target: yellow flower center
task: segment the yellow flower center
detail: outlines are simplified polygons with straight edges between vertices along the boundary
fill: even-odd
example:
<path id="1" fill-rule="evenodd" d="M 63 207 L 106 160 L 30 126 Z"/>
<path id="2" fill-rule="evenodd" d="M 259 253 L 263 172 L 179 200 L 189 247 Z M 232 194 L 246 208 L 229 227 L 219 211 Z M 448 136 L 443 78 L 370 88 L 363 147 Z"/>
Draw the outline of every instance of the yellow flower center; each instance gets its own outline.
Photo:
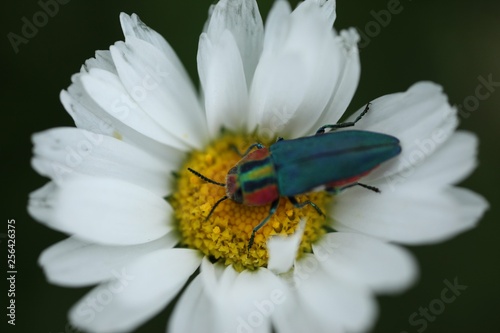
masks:
<path id="1" fill-rule="evenodd" d="M 277 235 L 287 236 L 295 232 L 301 219 L 307 220 L 303 237 L 299 248 L 298 255 L 311 251 L 311 245 L 325 233 L 325 217 L 318 214 L 316 210 L 308 205 L 302 208 L 295 208 L 287 198 L 282 197 L 278 208 L 267 224 L 257 231 L 252 248 L 247 249 L 252 231 L 269 213 L 270 205 L 260 206 L 251 206 L 237 203 L 229 199 L 221 203 L 207 220 L 207 216 L 216 202 L 226 194 L 225 188 L 207 182 L 188 171 L 188 167 L 217 182 L 225 183 L 227 172 L 242 158 L 233 147 L 244 153 L 252 143 L 258 142 L 255 137 L 226 133 L 206 147 L 205 151 L 195 151 L 190 154 L 178 174 L 175 193 L 168 199 L 174 209 L 174 213 L 177 220 L 183 246 L 199 250 L 212 259 L 234 267 L 238 271 L 266 266 L 268 261 L 267 241 L 270 236 Z M 331 196 L 322 191 L 295 196 L 299 203 L 311 199 L 324 213 L 332 200 Z"/>

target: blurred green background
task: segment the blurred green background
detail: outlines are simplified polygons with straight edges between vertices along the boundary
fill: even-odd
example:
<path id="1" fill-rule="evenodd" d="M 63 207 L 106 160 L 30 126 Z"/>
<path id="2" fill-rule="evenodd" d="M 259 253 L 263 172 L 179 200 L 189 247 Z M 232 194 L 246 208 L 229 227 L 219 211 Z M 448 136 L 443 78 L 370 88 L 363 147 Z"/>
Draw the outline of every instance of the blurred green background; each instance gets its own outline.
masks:
<path id="1" fill-rule="evenodd" d="M 61 288 L 48 284 L 37 264 L 37 258 L 41 251 L 66 236 L 36 223 L 26 212 L 27 194 L 45 183 L 30 167 L 31 147 L 30 137 L 32 133 L 53 127 L 74 125 L 58 100 L 59 91 L 69 85 L 71 75 L 79 70 L 81 64 L 98 49 L 106 49 L 117 40 L 123 39 L 118 20 L 119 12 L 138 13 L 143 21 L 163 35 L 172 45 L 196 82 L 196 54 L 199 34 L 205 21 L 210 1 L 116 1 L 74 0 L 60 6 L 58 13 L 15 53 L 7 38 L 9 31 L 21 35 L 22 17 L 30 18 L 42 9 L 36 1 L 9 1 L 1 12 L 0 31 L 3 35 L 1 44 L 2 112 L 1 146 L 2 204 L 1 212 L 4 223 L 0 234 L 6 234 L 6 220 L 16 218 L 17 313 L 15 330 L 9 325 L 9 332 L 75 332 L 67 323 L 66 313 L 70 306 L 89 289 Z M 479 76 L 500 82 L 500 4 L 499 0 L 457 1 L 401 0 L 402 12 L 392 15 L 390 24 L 375 24 L 374 12 L 387 9 L 388 1 L 340 1 L 337 5 L 337 30 L 353 26 L 371 35 L 369 43 L 364 39 L 361 54 L 362 73 L 359 88 L 348 112 L 352 112 L 365 103 L 381 95 L 405 90 L 417 80 L 432 80 L 442 85 L 452 104 L 461 104 L 470 96 L 474 96 Z M 500 86 L 466 118 L 462 116 L 460 128 L 474 132 L 480 137 L 479 168 L 462 185 L 482 194 L 489 200 L 491 207 L 477 228 L 442 244 L 409 248 L 420 262 L 421 275 L 419 281 L 410 291 L 394 297 L 379 297 L 380 317 L 372 332 L 416 332 L 424 326 L 411 326 L 408 317 L 441 296 L 445 278 L 452 282 L 455 277 L 468 288 L 427 326 L 424 332 L 489 332 L 498 330 L 498 311 L 500 307 L 499 212 L 499 164 Z M 136 332 L 163 332 L 170 307 L 142 327 Z M 6 321 L 5 312 L 7 286 L 3 277 L 2 302 L 2 326 Z M 273 1 L 259 1 L 264 19 Z M 5 273 L 6 254 L 1 260 L 2 277 Z M 2 253 L 6 253 L 5 238 L 1 238 Z"/>

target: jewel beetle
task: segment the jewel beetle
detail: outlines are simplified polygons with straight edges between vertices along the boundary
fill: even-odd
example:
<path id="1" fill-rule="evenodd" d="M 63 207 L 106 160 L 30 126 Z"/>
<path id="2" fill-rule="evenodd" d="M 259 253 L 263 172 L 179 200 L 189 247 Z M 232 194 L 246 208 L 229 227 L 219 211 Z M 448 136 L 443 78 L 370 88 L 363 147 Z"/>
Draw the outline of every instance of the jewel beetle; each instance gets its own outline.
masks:
<path id="1" fill-rule="evenodd" d="M 338 129 L 353 126 L 368 112 L 370 106 L 369 102 L 363 111 L 354 121 L 321 126 L 315 135 L 288 140 L 280 138 L 273 144 L 267 147 L 259 143 L 252 144 L 242 156 L 241 160 L 228 171 L 225 183 L 217 182 L 188 167 L 188 170 L 209 183 L 225 187 L 226 195 L 219 199 L 212 208 L 206 219 L 208 220 L 219 204 L 226 199 L 230 199 L 240 204 L 251 206 L 259 206 L 271 204 L 269 214 L 257 225 L 253 228 L 248 245 L 248 250 L 252 247 L 256 231 L 264 226 L 277 209 L 281 197 L 287 197 L 295 207 L 300 208 L 310 204 L 320 215 L 324 215 L 318 206 L 310 201 L 298 202 L 294 196 L 316 190 L 325 190 L 334 194 L 353 186 L 360 186 L 375 192 L 380 192 L 378 188 L 357 182 L 382 163 L 400 154 L 401 148 L 399 140 L 393 136 L 368 131 L 354 130 L 334 131 Z"/>

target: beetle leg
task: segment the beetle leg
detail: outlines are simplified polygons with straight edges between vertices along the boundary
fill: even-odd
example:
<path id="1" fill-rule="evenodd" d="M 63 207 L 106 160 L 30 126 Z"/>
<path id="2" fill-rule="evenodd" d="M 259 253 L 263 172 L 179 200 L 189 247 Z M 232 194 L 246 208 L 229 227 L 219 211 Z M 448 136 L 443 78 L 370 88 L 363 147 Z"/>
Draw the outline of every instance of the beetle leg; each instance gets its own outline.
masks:
<path id="1" fill-rule="evenodd" d="M 341 187 L 335 187 L 324 189 L 328 192 L 334 194 L 338 194 L 342 191 L 348 188 L 350 188 L 354 186 L 360 186 L 367 189 L 377 193 L 381 193 L 381 191 L 376 187 L 372 186 L 357 182 Z"/>
<path id="2" fill-rule="evenodd" d="M 325 125 L 321 127 L 317 130 L 316 135 L 325 133 L 326 128 L 331 130 L 329 131 L 333 131 L 340 128 L 350 127 L 355 125 L 369 110 L 371 103 L 372 102 L 369 102 L 359 116 L 352 122 L 348 122 L 333 124 Z"/>
<path id="3" fill-rule="evenodd" d="M 318 213 L 319 215 L 324 216 L 326 216 L 316 204 L 309 200 L 299 203 L 295 197 L 291 196 L 288 197 L 288 198 L 293 205 L 297 208 L 302 208 L 307 205 L 309 205 L 313 207 Z"/>
<path id="4" fill-rule="evenodd" d="M 377 193 L 381 193 L 381 191 L 376 187 L 369 185 L 368 185 L 361 183 L 356 183 L 356 185 L 360 186 L 367 189 Z"/>
<path id="5" fill-rule="evenodd" d="M 248 149 L 242 154 L 235 145 L 231 145 L 230 148 L 236 152 L 241 157 L 245 157 L 253 148 L 257 147 L 257 149 L 261 149 L 265 146 L 260 143 L 255 143 L 251 145 L 250 145 Z"/>
<path id="6" fill-rule="evenodd" d="M 263 220 L 255 227 L 253 228 L 251 236 L 248 244 L 247 251 L 249 251 L 252 246 L 254 242 L 255 234 L 258 230 L 264 226 L 275 212 L 278 207 L 279 203 L 279 198 L 272 202 L 270 210 L 268 216 Z"/>

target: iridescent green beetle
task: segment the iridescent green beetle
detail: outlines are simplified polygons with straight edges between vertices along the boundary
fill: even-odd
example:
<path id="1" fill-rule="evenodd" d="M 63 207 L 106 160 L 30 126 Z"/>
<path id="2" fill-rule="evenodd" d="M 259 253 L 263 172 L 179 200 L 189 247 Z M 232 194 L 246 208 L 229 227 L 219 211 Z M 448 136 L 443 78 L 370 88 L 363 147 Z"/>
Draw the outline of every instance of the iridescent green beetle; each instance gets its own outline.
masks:
<path id="1" fill-rule="evenodd" d="M 281 197 L 287 197 L 295 207 L 301 208 L 307 205 L 313 206 L 320 215 L 324 214 L 311 200 L 299 203 L 293 196 L 317 190 L 324 190 L 335 194 L 347 188 L 357 185 L 379 193 L 378 188 L 360 183 L 359 179 L 367 174 L 382 163 L 400 154 L 401 148 L 399 140 L 392 136 L 375 132 L 355 130 L 333 131 L 337 129 L 352 126 L 364 116 L 369 109 L 369 103 L 355 121 L 322 126 L 314 136 L 304 137 L 291 140 L 279 139 L 267 148 L 258 142 L 250 146 L 237 164 L 228 171 L 225 183 L 216 182 L 189 168 L 191 172 L 208 182 L 225 187 L 226 195 L 217 201 L 206 218 L 208 219 L 219 204 L 226 199 L 230 199 L 238 203 L 250 206 L 259 206 L 271 204 L 269 215 L 253 228 L 247 249 L 252 247 L 256 231 L 264 226 L 277 209 Z M 326 128 L 331 131 L 325 133 Z"/>

